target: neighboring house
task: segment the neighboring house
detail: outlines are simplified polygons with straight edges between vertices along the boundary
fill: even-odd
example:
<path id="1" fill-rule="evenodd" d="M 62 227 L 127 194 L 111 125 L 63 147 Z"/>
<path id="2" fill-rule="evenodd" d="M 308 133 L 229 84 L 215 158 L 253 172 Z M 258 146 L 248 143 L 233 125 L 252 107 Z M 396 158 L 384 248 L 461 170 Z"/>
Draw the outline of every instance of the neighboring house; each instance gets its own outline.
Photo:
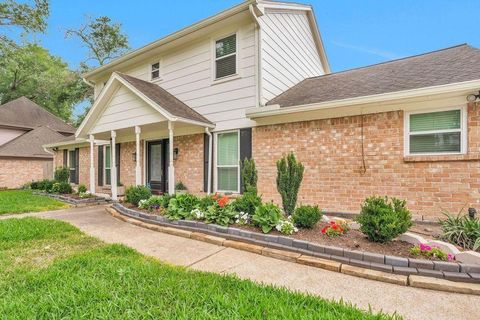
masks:
<path id="1" fill-rule="evenodd" d="M 361 201 L 374 194 L 395 196 L 406 199 L 409 207 L 415 214 L 431 218 L 438 216 L 443 209 L 456 211 L 465 206 L 479 206 L 480 196 L 480 111 L 475 102 L 467 104 L 466 96 L 480 90 L 480 50 L 464 45 L 362 68 L 331 74 L 312 8 L 305 5 L 258 0 L 245 2 L 134 51 L 86 74 L 84 80 L 95 88 L 95 102 L 72 140 L 46 146 L 52 150 L 56 149 L 56 165 L 67 163 L 76 170 L 76 183 L 85 183 L 94 192 L 111 192 L 116 199 L 118 180 L 125 186 L 144 184 L 159 192 L 174 192 L 174 182 L 183 182 L 192 193 L 208 192 L 239 193 L 241 189 L 240 160 L 253 156 L 258 170 L 258 187 L 265 200 L 280 201 L 276 188 L 276 162 L 284 153 L 293 152 L 305 164 L 305 173 L 299 196 L 299 203 L 315 203 L 325 210 L 337 212 L 359 212 Z"/>
<path id="2" fill-rule="evenodd" d="M 17 188 L 33 180 L 38 180 L 46 178 L 51 179 L 53 175 L 53 154 L 46 151 L 43 147 L 44 144 L 52 143 L 63 139 L 74 134 L 75 128 L 69 125 L 59 118 L 55 116 L 25 97 L 22 97 L 0 106 L 0 188 Z"/>

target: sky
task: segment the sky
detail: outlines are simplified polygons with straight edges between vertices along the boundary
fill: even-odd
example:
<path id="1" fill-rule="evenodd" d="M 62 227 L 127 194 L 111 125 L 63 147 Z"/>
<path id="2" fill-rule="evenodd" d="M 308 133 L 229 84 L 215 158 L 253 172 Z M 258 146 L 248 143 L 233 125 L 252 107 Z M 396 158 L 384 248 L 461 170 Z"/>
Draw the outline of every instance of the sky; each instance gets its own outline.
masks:
<path id="1" fill-rule="evenodd" d="M 334 72 L 377 63 L 431 51 L 464 43 L 480 48 L 480 0 L 344 0 L 295 0 L 313 6 L 331 68 Z M 48 22 L 48 31 L 44 34 L 34 37 L 53 54 L 62 57 L 72 68 L 76 68 L 87 55 L 86 49 L 82 47 L 78 40 L 64 38 L 65 29 L 79 27 L 85 20 L 86 15 L 94 17 L 105 15 L 122 24 L 122 29 L 128 36 L 132 49 L 138 48 L 241 2 L 241 0 L 179 0 L 175 1 L 157 0 L 76 0 L 51 0 L 51 12 Z"/>

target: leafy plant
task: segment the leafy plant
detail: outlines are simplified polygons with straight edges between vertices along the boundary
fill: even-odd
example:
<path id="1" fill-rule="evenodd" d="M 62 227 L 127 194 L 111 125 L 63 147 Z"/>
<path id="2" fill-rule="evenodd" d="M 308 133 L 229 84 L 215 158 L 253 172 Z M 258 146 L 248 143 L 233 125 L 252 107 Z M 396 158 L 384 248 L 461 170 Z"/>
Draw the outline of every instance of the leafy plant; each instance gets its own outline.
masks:
<path id="1" fill-rule="evenodd" d="M 291 235 L 292 234 L 295 232 L 298 232 L 298 230 L 290 219 L 281 219 L 277 224 L 275 227 L 277 230 L 283 234 Z"/>
<path id="2" fill-rule="evenodd" d="M 257 207 L 261 205 L 262 201 L 260 196 L 258 196 L 257 191 L 254 187 L 250 186 L 249 186 L 243 194 L 239 197 L 235 199 L 235 200 L 232 204 L 236 211 L 240 212 L 244 212 L 249 214 L 253 214 L 255 212 L 256 208 Z"/>
<path id="3" fill-rule="evenodd" d="M 339 224 L 334 221 L 331 221 L 328 225 L 323 228 L 322 227 L 321 233 L 326 235 L 329 237 L 334 237 L 342 235 L 346 233 L 349 229 L 347 224 L 345 223 L 341 223 Z"/>
<path id="4" fill-rule="evenodd" d="M 406 207 L 406 201 L 395 198 L 372 196 L 365 200 L 361 207 L 361 212 L 357 219 L 358 223 L 362 226 L 360 228 L 361 232 L 365 234 L 370 241 L 385 243 L 405 232 L 412 226 L 411 215 L 409 211 Z"/>
<path id="5" fill-rule="evenodd" d="M 154 195 L 147 199 L 140 200 L 138 206 L 141 209 L 143 209 L 151 211 L 158 210 L 165 207 L 163 207 L 164 201 L 163 196 L 156 196 Z"/>
<path id="6" fill-rule="evenodd" d="M 454 255 L 446 253 L 439 248 L 437 247 L 433 247 L 426 244 L 421 243 L 410 248 L 410 253 L 415 256 L 423 255 L 421 256 L 436 258 L 440 260 L 447 261 L 447 260 L 452 261 L 455 259 Z"/>
<path id="7" fill-rule="evenodd" d="M 61 166 L 63 167 L 58 167 L 55 169 L 54 176 L 54 180 L 58 182 L 68 182 L 70 175 L 70 171 L 68 167 L 65 167 Z"/>
<path id="8" fill-rule="evenodd" d="M 175 190 L 182 191 L 186 191 L 187 189 L 187 187 L 182 183 L 184 182 L 178 181 L 180 182 L 176 183 L 175 188 Z"/>
<path id="9" fill-rule="evenodd" d="M 234 209 L 232 205 L 227 203 L 223 204 L 223 202 L 219 203 L 220 199 L 216 203 L 208 208 L 205 213 L 205 221 L 208 223 L 212 223 L 224 226 L 226 226 L 233 223 L 237 214 Z"/>
<path id="10" fill-rule="evenodd" d="M 209 207 L 215 204 L 218 197 L 217 195 L 209 195 L 200 199 L 200 201 L 198 205 L 198 209 L 199 209 L 202 211 L 206 211 L 208 208 Z"/>
<path id="11" fill-rule="evenodd" d="M 51 190 L 53 193 L 66 194 L 72 193 L 73 190 L 72 189 L 71 185 L 67 182 L 55 182 L 53 185 Z"/>
<path id="12" fill-rule="evenodd" d="M 148 188 L 144 186 L 131 186 L 126 189 L 125 194 L 125 198 L 126 202 L 130 203 L 136 206 L 138 206 L 140 200 L 144 200 L 149 199 L 152 195 L 151 190 Z"/>
<path id="13" fill-rule="evenodd" d="M 477 251 L 480 249 L 480 218 L 473 219 L 466 215 L 462 215 L 462 211 L 457 215 L 453 215 L 447 212 L 442 213 L 446 216 L 446 220 L 440 221 L 443 233 L 443 238 L 447 241 L 460 246 L 466 249 Z"/>
<path id="14" fill-rule="evenodd" d="M 54 184 L 54 181 L 46 179 L 43 179 L 43 180 L 31 182 L 30 187 L 34 190 L 38 190 L 47 192 L 51 192 Z"/>
<path id="15" fill-rule="evenodd" d="M 297 161 L 294 154 L 291 153 L 277 161 L 277 189 L 281 196 L 283 208 L 286 214 L 291 215 L 294 213 L 300 186 L 303 178 L 304 168 L 303 164 Z"/>
<path id="16" fill-rule="evenodd" d="M 241 174 L 241 178 L 243 182 L 243 191 L 245 192 L 252 188 L 256 190 L 257 190 L 257 184 L 258 178 L 257 171 L 256 169 L 254 160 L 252 159 L 245 158 L 242 164 Z"/>
<path id="17" fill-rule="evenodd" d="M 293 217 L 293 221 L 296 226 L 304 228 L 309 228 L 309 229 L 313 228 L 320 219 L 321 219 L 322 213 L 317 206 L 302 205 L 295 210 Z"/>
<path id="18" fill-rule="evenodd" d="M 168 208 L 165 215 L 167 217 L 171 220 L 175 220 L 184 219 L 189 217 L 192 210 L 198 206 L 200 202 L 199 198 L 191 194 L 186 193 L 178 195 L 174 198 L 170 199 L 169 203 Z"/>
<path id="19" fill-rule="evenodd" d="M 270 232 L 279 222 L 282 218 L 282 214 L 280 208 L 276 205 L 272 203 L 267 203 L 257 207 L 255 213 L 252 217 L 252 220 L 255 225 L 260 227 L 264 233 Z"/>
<path id="20" fill-rule="evenodd" d="M 81 193 L 86 193 L 87 191 L 87 189 L 85 185 L 84 184 L 80 184 L 78 187 L 78 191 L 79 195 Z"/>

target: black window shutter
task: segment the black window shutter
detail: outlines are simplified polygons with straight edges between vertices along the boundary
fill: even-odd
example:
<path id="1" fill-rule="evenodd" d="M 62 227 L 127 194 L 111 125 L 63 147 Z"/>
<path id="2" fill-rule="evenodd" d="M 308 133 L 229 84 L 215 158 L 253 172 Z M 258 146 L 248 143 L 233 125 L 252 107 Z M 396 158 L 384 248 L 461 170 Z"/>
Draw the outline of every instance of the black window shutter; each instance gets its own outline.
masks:
<path id="1" fill-rule="evenodd" d="M 98 186 L 103 186 L 103 173 L 104 169 L 103 164 L 104 166 L 104 159 L 103 161 L 104 155 L 104 146 L 99 146 L 98 149 Z"/>
<path id="2" fill-rule="evenodd" d="M 204 134 L 204 186 L 203 190 L 204 192 L 208 192 L 208 175 L 209 157 L 209 139 L 210 137 L 206 134 Z"/>
<path id="3" fill-rule="evenodd" d="M 68 150 L 64 149 L 63 152 L 63 166 L 66 167 L 68 166 L 67 157 L 68 159 Z"/>
<path id="4" fill-rule="evenodd" d="M 79 184 L 79 148 L 76 148 L 75 151 L 75 183 L 78 184 Z"/>
<path id="5" fill-rule="evenodd" d="M 252 157 L 252 129 L 250 128 L 240 129 L 240 160 L 242 164 L 245 159 L 251 159 Z M 243 193 L 244 184 L 241 178 L 240 185 L 240 192 Z"/>
<path id="6" fill-rule="evenodd" d="M 117 180 L 116 178 L 117 185 L 121 182 L 120 177 L 120 143 L 118 143 L 117 142 L 115 151 L 116 153 L 116 164 Z"/>

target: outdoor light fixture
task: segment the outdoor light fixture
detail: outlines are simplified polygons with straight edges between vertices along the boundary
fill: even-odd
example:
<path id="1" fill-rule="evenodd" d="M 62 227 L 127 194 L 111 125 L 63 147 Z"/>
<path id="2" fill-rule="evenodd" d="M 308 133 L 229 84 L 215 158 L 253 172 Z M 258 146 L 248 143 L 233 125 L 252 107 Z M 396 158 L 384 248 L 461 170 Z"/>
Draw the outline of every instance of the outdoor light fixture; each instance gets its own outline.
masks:
<path id="1" fill-rule="evenodd" d="M 132 159 L 135 163 L 136 161 L 136 152 L 133 152 L 132 155 Z"/>
<path id="2" fill-rule="evenodd" d="M 478 99 L 480 99 L 480 90 L 478 94 L 469 94 L 467 97 L 467 101 L 470 102 L 474 102 Z"/>
<path id="3" fill-rule="evenodd" d="M 471 219 L 475 219 L 477 212 L 475 208 L 469 208 L 468 210 L 469 218 Z"/>
<path id="4" fill-rule="evenodd" d="M 174 148 L 173 157 L 174 161 L 175 159 L 176 161 L 178 156 L 179 150 L 178 148 Z"/>

